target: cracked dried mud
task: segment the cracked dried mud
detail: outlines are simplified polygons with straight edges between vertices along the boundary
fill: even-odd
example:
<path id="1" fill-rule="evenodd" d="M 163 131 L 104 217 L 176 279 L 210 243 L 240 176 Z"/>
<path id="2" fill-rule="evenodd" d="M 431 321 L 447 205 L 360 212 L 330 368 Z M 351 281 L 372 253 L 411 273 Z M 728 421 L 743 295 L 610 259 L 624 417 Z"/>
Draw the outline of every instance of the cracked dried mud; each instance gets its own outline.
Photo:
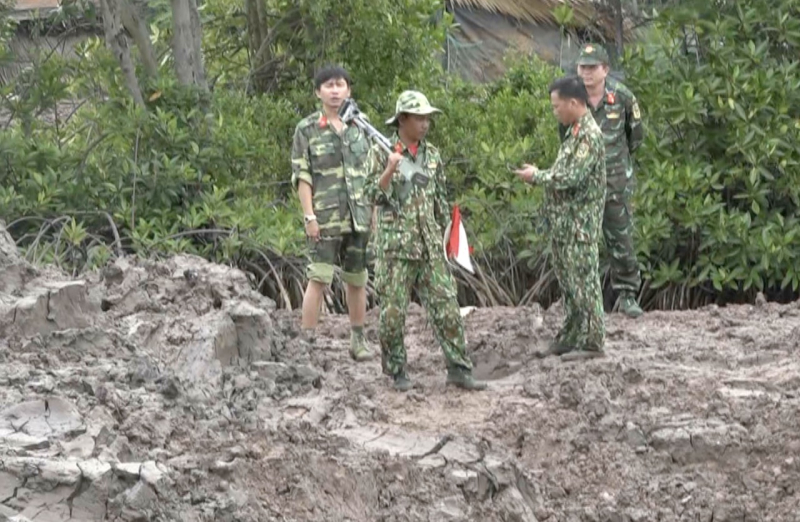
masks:
<path id="1" fill-rule="evenodd" d="M 314 347 L 297 339 L 298 312 L 275 311 L 274 303 L 253 291 L 242 272 L 184 255 L 156 263 L 127 258 L 75 281 L 52 269 L 34 269 L 22 261 L 0 227 L 0 521 L 567 521 L 800 521 L 800 306 L 771 304 L 650 313 L 635 321 L 614 313 L 607 316 L 608 357 L 586 362 L 532 357 L 552 339 L 561 319 L 560 307 L 474 309 L 466 317 L 468 344 L 479 377 L 490 381 L 486 392 L 468 392 L 446 387 L 444 361 L 421 309 L 413 304 L 408 317 L 409 374 L 418 386 L 408 393 L 395 392 L 380 371 L 379 359 L 357 364 L 348 356 L 349 326 L 345 316 L 324 316 Z M 377 310 L 368 313 L 367 334 L 373 351 L 377 350 Z"/>

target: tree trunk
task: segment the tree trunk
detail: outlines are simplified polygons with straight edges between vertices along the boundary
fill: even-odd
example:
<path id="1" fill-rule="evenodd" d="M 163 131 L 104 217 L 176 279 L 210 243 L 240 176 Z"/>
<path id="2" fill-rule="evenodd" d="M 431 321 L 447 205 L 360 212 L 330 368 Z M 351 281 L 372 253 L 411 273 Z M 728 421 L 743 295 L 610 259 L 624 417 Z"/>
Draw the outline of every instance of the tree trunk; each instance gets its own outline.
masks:
<path id="1" fill-rule="evenodd" d="M 195 69 L 193 63 L 192 57 L 193 51 L 193 40 L 191 28 L 191 17 L 189 4 L 189 0 L 171 0 L 174 27 L 172 44 L 173 48 L 173 56 L 178 80 L 181 85 L 195 85 L 194 73 Z"/>
<path id="2" fill-rule="evenodd" d="M 252 61 L 258 50 L 262 41 L 266 38 L 266 29 L 264 21 L 261 15 L 263 7 L 262 0 L 245 0 L 245 12 L 247 20 L 248 42 L 248 52 L 251 62 L 251 68 L 253 64 Z"/>
<path id="3" fill-rule="evenodd" d="M 191 20 L 192 39 L 193 61 L 196 84 L 204 91 L 208 91 L 208 87 L 205 73 L 202 46 L 202 28 L 199 13 L 197 0 L 189 0 L 189 5 Z"/>
<path id="4" fill-rule="evenodd" d="M 249 47 L 250 74 L 249 89 L 255 92 L 264 93 L 267 89 L 267 84 L 262 70 L 265 63 L 269 62 L 269 48 L 270 30 L 264 10 L 263 0 L 246 0 L 246 9 Z"/>
<path id="5" fill-rule="evenodd" d="M 196 0 L 171 0 L 174 27 L 173 42 L 173 53 L 177 77 L 180 84 L 196 86 L 204 91 L 208 90 L 202 57 L 202 51 L 201 38 L 202 32 Z"/>
<path id="6" fill-rule="evenodd" d="M 135 0 L 120 0 L 122 9 L 121 16 L 121 20 L 124 27 L 130 34 L 139 50 L 141 57 L 144 70 L 148 77 L 155 78 L 158 74 L 158 66 L 155 52 L 150 37 L 149 28 L 144 15 L 143 6 L 136 3 Z"/>
<path id="7" fill-rule="evenodd" d="M 622 57 L 624 49 L 624 20 L 621 0 L 612 0 L 612 4 L 614 12 L 614 16 L 616 37 L 616 42 L 618 57 Z"/>
<path id="8" fill-rule="evenodd" d="M 123 33 L 121 23 L 121 12 L 119 0 L 100 0 L 103 17 L 103 22 L 106 40 L 106 44 L 118 60 L 124 76 L 126 85 L 131 93 L 134 100 L 139 106 L 144 106 L 144 101 L 135 71 L 134 65 L 131 59 L 130 52 L 126 35 Z"/>
<path id="9" fill-rule="evenodd" d="M 275 39 L 279 38 L 283 34 L 296 32 L 303 21 L 302 14 L 298 6 L 287 9 L 279 19 L 270 22 L 268 14 L 259 0 L 246 0 L 250 71 L 248 79 L 248 90 L 260 93 L 266 93 L 273 86 L 286 58 L 285 54 L 275 55 L 272 48 Z M 296 54 L 294 57 L 299 60 L 304 60 L 305 56 Z"/>

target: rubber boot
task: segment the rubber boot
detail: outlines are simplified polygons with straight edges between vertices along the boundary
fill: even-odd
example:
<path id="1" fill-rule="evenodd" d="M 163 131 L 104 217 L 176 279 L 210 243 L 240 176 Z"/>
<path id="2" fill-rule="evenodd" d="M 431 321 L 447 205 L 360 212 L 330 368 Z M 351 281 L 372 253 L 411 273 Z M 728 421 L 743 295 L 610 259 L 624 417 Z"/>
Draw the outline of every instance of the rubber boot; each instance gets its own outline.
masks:
<path id="1" fill-rule="evenodd" d="M 316 332 L 314 328 L 302 328 L 300 332 L 299 339 L 301 340 L 309 346 L 313 348 L 316 344 Z"/>
<path id="2" fill-rule="evenodd" d="M 362 332 L 357 332 L 353 331 L 351 334 L 351 339 L 350 354 L 353 359 L 358 362 L 367 361 L 373 359 L 373 354 L 370 353 L 366 345 L 366 341 Z"/>
<path id="3" fill-rule="evenodd" d="M 553 340 L 555 341 L 551 342 L 546 350 L 535 352 L 535 356 L 538 358 L 545 358 L 549 356 L 561 356 L 574 350 L 573 346 L 566 344 L 558 340 Z"/>
<path id="4" fill-rule="evenodd" d="M 414 386 L 413 382 L 409 379 L 404 370 L 393 376 L 394 383 L 394 387 L 397 391 L 406 392 L 413 388 Z"/>
<path id="5" fill-rule="evenodd" d="M 643 313 L 643 311 L 637 302 L 634 294 L 627 292 L 620 295 L 620 300 L 619 309 L 627 316 L 631 318 L 639 318 Z"/>
<path id="6" fill-rule="evenodd" d="M 475 380 L 472 374 L 471 370 L 467 370 L 462 368 L 449 368 L 446 383 L 448 385 L 453 385 L 466 390 L 477 391 L 486 389 L 488 385 L 484 382 Z"/>

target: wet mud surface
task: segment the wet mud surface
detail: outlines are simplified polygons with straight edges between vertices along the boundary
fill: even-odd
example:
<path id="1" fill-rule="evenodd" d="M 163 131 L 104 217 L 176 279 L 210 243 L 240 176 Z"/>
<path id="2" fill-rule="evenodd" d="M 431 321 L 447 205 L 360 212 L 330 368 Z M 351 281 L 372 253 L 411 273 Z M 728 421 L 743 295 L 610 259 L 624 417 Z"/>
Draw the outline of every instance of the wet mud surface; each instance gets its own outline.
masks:
<path id="1" fill-rule="evenodd" d="M 485 392 L 467 392 L 445 386 L 445 363 L 421 308 L 412 304 L 408 318 L 409 375 L 418 385 L 408 393 L 397 393 L 380 370 L 379 358 L 357 364 L 348 356 L 349 328 L 346 316 L 324 316 L 314 346 L 297 339 L 299 312 L 276 311 L 272 302 L 252 291 L 244 273 L 187 256 L 156 263 L 125 259 L 79 280 L 23 264 L 0 240 L 0 520 L 21 521 L 635 521 L 800 521 L 800 304 L 767 304 L 677 312 L 651 312 L 636 320 L 607 315 L 608 357 L 579 363 L 532 357 L 551 340 L 562 318 L 560 306 L 466 310 L 467 339 L 477 376 L 490 382 Z M 368 313 L 367 335 L 377 353 L 377 309 Z"/>

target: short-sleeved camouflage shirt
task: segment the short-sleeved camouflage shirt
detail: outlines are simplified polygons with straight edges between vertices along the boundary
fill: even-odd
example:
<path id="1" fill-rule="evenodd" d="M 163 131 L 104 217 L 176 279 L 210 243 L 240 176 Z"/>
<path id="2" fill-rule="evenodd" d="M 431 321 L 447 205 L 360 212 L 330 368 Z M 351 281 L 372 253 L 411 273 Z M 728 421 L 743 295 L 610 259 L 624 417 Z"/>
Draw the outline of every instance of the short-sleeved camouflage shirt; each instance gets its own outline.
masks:
<path id="1" fill-rule="evenodd" d="M 295 130 L 291 154 L 292 176 L 292 185 L 296 189 L 301 181 L 308 183 L 312 186 L 314 211 L 323 236 L 334 236 L 355 232 L 364 233 L 370 231 L 372 205 L 367 199 L 364 191 L 368 173 L 367 164 L 370 148 L 369 138 L 357 126 L 344 124 L 339 134 L 320 110 L 299 121 Z"/>

